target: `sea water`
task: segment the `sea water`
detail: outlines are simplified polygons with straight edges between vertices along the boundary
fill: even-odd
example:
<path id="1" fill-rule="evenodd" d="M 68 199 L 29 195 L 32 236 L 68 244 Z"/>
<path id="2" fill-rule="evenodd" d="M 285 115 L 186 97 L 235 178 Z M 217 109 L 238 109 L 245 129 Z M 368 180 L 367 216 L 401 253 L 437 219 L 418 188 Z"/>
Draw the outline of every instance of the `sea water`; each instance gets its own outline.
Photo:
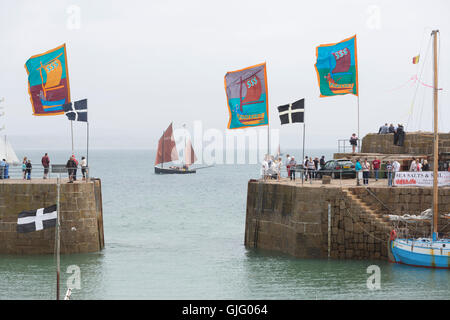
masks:
<path id="1" fill-rule="evenodd" d="M 69 284 L 76 284 L 74 268 L 79 270 L 80 288 L 72 291 L 71 299 L 329 299 L 449 299 L 449 271 L 425 269 L 392 264 L 382 261 L 350 261 L 319 259 L 298 259 L 278 253 L 245 248 L 244 243 L 247 185 L 249 179 L 259 177 L 260 164 L 247 164 L 217 165 L 189 175 L 154 175 L 155 150 L 90 150 L 89 157 L 91 176 L 102 178 L 102 184 L 105 249 L 98 253 L 61 255 L 61 296 L 65 293 Z M 54 299 L 56 295 L 55 257 L 51 255 L 0 255 L 0 299 Z M 65 163 L 70 155 L 68 151 L 48 151 L 52 163 Z M 19 158 L 27 156 L 36 164 L 40 163 L 43 151 L 17 151 Z M 310 156 L 331 158 L 332 151 L 321 150 Z M 379 281 L 375 279 L 374 268 L 379 271 Z M 293 151 L 297 158 L 301 159 L 301 152 Z M 86 152 L 76 151 L 77 158 Z M 41 174 L 33 172 L 31 177 Z"/>

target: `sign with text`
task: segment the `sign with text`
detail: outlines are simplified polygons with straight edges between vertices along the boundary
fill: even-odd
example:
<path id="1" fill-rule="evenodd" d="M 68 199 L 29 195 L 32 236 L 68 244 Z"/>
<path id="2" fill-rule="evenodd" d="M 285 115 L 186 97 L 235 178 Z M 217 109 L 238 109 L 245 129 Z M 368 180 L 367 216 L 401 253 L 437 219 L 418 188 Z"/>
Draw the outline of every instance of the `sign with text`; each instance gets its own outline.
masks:
<path id="1" fill-rule="evenodd" d="M 429 171 L 424 171 L 422 172 L 396 172 L 394 179 L 394 185 L 399 186 L 414 186 L 433 187 L 433 172 Z M 438 174 L 438 186 L 450 186 L 450 172 L 444 171 L 439 171 Z"/>

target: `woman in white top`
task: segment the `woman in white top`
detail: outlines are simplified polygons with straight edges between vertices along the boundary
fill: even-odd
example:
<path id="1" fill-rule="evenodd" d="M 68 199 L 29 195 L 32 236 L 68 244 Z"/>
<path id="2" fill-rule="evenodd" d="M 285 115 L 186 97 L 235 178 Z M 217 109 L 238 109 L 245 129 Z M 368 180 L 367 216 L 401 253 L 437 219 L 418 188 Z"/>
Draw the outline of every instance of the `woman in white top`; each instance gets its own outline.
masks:
<path id="1" fill-rule="evenodd" d="M 87 179 L 86 178 L 87 165 L 87 161 L 85 157 L 83 155 L 81 162 L 82 179 L 83 180 Z"/>

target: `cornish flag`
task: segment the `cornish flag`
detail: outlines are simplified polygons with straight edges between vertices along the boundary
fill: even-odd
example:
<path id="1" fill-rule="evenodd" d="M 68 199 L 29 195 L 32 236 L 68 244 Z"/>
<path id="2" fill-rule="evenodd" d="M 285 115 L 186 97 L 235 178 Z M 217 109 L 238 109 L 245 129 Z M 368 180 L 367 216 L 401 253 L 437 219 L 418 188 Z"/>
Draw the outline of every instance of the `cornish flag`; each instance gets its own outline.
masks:
<path id="1" fill-rule="evenodd" d="M 296 122 L 301 123 L 305 122 L 304 121 L 304 98 L 293 103 L 286 105 L 279 106 L 278 108 L 281 124 L 296 123 Z"/>
<path id="2" fill-rule="evenodd" d="M 46 208 L 41 208 L 36 210 L 28 211 L 24 211 L 19 214 L 17 224 L 17 233 L 24 233 L 42 230 L 48 228 L 56 226 L 57 214 L 56 205 L 51 206 Z"/>
<path id="3" fill-rule="evenodd" d="M 80 121 L 87 122 L 87 99 L 83 99 L 83 100 L 76 101 L 73 103 L 71 102 L 63 105 L 64 110 L 65 114 L 68 118 L 68 120 L 76 121 Z"/>

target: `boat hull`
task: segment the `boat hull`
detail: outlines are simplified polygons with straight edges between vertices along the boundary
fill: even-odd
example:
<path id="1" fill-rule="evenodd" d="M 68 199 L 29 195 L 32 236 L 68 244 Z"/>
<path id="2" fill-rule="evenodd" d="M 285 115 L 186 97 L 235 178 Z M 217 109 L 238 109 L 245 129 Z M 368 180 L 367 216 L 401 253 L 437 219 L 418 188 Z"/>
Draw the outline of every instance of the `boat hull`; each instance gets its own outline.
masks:
<path id="1" fill-rule="evenodd" d="M 393 260 L 392 262 L 404 264 L 411 266 L 446 269 L 450 269 L 450 240 L 429 241 L 406 239 L 396 239 L 390 241 L 390 250 L 392 254 Z"/>
<path id="2" fill-rule="evenodd" d="M 155 174 L 189 174 L 196 173 L 196 170 L 184 170 L 169 168 L 162 168 L 155 166 Z"/>

